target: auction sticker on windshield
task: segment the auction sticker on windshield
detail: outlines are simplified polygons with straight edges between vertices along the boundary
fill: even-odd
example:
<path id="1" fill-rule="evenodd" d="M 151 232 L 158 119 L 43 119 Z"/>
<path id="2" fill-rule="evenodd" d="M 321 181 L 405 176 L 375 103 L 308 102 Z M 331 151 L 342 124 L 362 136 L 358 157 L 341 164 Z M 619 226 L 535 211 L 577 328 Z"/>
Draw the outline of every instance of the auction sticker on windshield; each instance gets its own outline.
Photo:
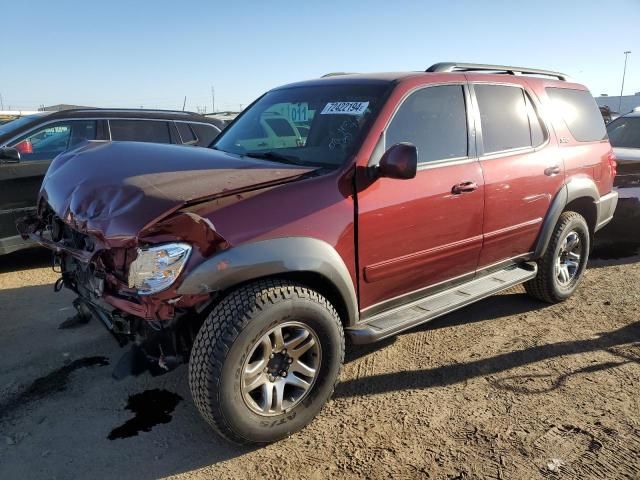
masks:
<path id="1" fill-rule="evenodd" d="M 360 102 L 353 101 L 349 102 L 331 102 L 326 105 L 320 114 L 332 114 L 355 115 L 362 115 L 366 110 L 370 102 Z"/>

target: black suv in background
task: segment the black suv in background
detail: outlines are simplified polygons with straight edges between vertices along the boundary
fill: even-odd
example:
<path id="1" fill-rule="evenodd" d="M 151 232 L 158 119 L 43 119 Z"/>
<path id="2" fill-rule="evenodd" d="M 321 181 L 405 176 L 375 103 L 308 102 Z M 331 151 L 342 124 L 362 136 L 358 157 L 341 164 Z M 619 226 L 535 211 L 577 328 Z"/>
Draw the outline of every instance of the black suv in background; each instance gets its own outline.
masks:
<path id="1" fill-rule="evenodd" d="M 189 112 L 173 111 L 113 109 L 76 109 L 57 112 L 45 112 L 24 116 L 0 126 L 0 255 L 30 246 L 30 242 L 23 241 L 17 234 L 15 220 L 35 210 L 35 203 L 42 180 L 52 160 L 59 154 L 74 147 L 87 140 L 138 141 L 171 144 L 182 144 L 208 147 L 224 127 L 222 122 Z"/>

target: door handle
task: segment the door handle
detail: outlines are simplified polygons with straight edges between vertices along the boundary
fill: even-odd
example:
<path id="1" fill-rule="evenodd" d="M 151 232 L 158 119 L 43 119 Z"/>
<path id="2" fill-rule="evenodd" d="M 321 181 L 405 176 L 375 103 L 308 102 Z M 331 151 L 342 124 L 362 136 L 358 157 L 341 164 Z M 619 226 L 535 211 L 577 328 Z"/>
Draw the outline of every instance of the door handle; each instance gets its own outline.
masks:
<path id="1" fill-rule="evenodd" d="M 552 176 L 561 173 L 561 169 L 558 165 L 554 165 L 556 166 L 549 167 L 544 170 L 544 174 L 548 176 Z"/>
<path id="2" fill-rule="evenodd" d="M 452 188 L 451 192 L 456 195 L 464 193 L 472 192 L 476 190 L 477 190 L 478 186 L 475 182 L 469 181 L 465 182 L 464 182 L 454 185 Z"/>

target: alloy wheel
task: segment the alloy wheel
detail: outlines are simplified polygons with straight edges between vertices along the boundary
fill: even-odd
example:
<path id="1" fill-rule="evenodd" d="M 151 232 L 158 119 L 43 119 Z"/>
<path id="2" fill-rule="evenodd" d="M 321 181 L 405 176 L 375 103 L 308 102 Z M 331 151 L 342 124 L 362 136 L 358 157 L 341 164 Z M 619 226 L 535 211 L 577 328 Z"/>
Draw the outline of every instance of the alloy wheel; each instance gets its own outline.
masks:
<path id="1" fill-rule="evenodd" d="M 562 286 L 567 286 L 575 279 L 579 272 L 583 251 L 583 244 L 578 233 L 572 229 L 566 236 L 561 245 L 556 259 L 555 270 L 557 281 Z"/>
<path id="2" fill-rule="evenodd" d="M 241 381 L 241 389 L 242 397 L 247 407 L 259 415 L 268 416 L 278 415 L 289 411 L 301 402 L 311 390 L 318 376 L 321 359 L 321 347 L 317 335 L 309 326 L 299 322 L 288 322 L 276 326 L 260 338 L 252 348 L 243 366 Z"/>

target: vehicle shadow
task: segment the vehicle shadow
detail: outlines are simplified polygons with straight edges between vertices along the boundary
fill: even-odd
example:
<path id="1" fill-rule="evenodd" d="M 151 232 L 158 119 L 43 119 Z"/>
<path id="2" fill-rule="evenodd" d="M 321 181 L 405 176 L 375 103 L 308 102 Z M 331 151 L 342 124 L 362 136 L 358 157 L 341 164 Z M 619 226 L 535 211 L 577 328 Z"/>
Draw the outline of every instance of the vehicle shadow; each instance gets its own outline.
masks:
<path id="1" fill-rule="evenodd" d="M 339 398 L 376 394 L 407 389 L 423 389 L 448 386 L 466 381 L 476 377 L 492 375 L 529 364 L 557 357 L 603 350 L 609 351 L 623 345 L 640 342 L 640 320 L 614 331 L 603 333 L 596 338 L 582 340 L 561 342 L 530 347 L 520 350 L 499 354 L 488 358 L 462 363 L 450 364 L 423 370 L 394 372 L 349 380 L 338 385 L 334 397 Z M 600 368 L 609 368 L 633 361 L 638 362 L 637 358 L 628 355 L 620 362 L 605 362 Z M 560 386 L 564 380 L 560 379 L 553 388 Z M 599 369 L 595 366 L 590 366 L 588 370 Z M 500 387 L 509 388 L 504 382 Z M 572 373 L 584 373 L 580 370 Z"/>
<path id="2" fill-rule="evenodd" d="M 50 266 L 52 264 L 51 255 L 51 251 L 41 247 L 36 247 L 14 252 L 0 257 L 0 274 Z"/>

